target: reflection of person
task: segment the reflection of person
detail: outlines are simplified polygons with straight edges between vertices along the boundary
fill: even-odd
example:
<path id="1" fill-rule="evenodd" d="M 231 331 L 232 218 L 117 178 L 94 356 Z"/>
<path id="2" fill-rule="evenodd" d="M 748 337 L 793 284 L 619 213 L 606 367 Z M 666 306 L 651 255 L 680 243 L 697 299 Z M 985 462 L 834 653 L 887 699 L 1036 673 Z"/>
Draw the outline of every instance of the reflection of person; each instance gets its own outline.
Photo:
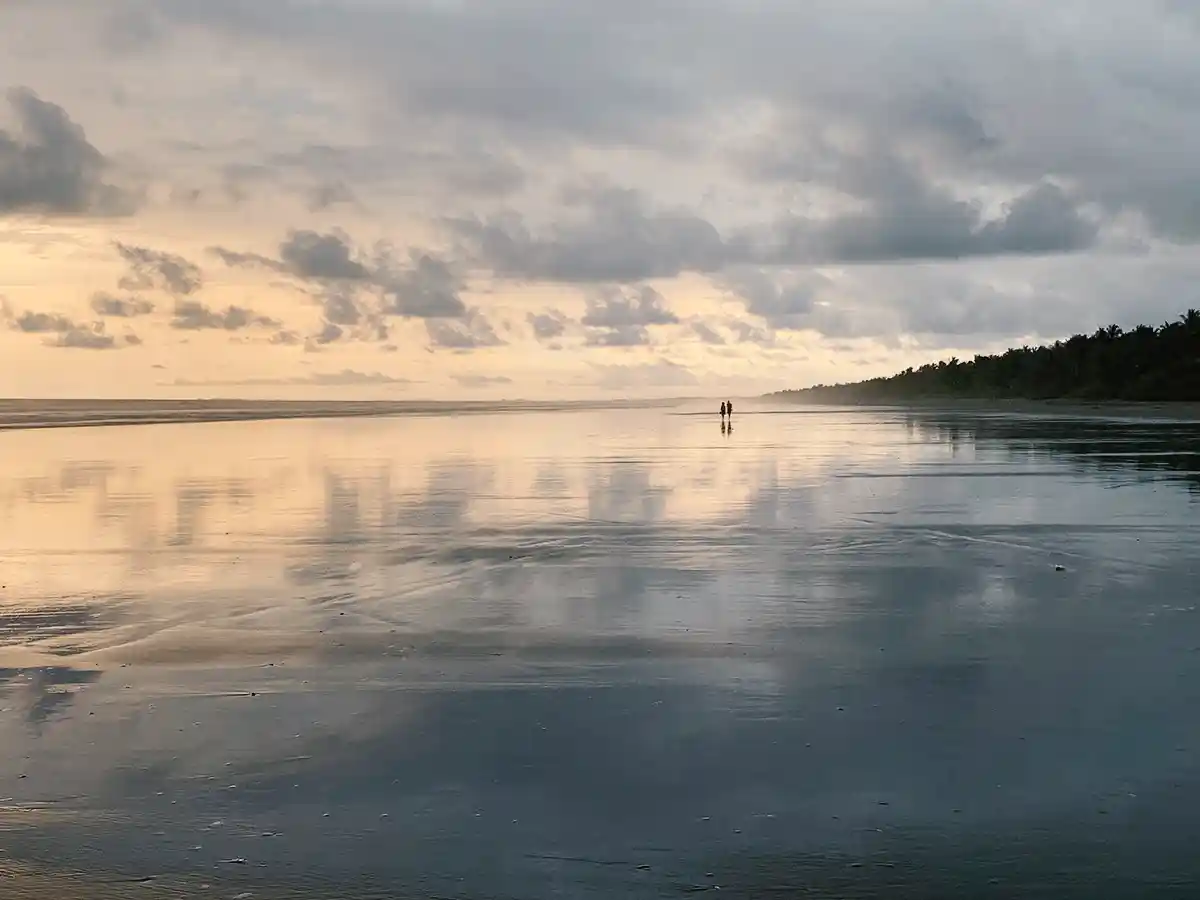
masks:
<path id="1" fill-rule="evenodd" d="M 726 415 L 727 409 L 727 403 L 723 400 L 720 406 L 720 415 L 723 422 Z"/>

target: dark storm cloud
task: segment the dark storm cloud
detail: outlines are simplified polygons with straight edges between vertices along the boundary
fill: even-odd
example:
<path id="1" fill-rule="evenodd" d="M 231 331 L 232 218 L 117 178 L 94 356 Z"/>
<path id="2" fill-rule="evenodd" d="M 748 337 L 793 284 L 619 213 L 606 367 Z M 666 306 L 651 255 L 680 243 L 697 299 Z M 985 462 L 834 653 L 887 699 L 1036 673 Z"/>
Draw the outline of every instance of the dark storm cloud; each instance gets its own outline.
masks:
<path id="1" fill-rule="evenodd" d="M 180 300 L 175 305 L 170 326 L 178 330 L 215 330 L 236 331 L 252 327 L 279 327 L 280 323 L 268 317 L 257 314 L 252 310 L 241 306 L 231 305 L 222 310 L 215 310 L 202 303 L 192 300 Z"/>
<path id="2" fill-rule="evenodd" d="M 14 132 L 0 128 L 0 214 L 22 212 L 78 216 L 114 216 L 132 213 L 136 205 L 135 195 L 107 181 L 112 167 L 108 159 L 89 142 L 83 130 L 61 107 L 43 100 L 28 88 L 13 88 L 6 94 L 19 128 Z"/>
<path id="3" fill-rule="evenodd" d="M 122 259 L 128 264 L 129 270 L 120 280 L 119 285 L 123 290 L 161 290 L 175 296 L 185 296 L 195 293 L 203 284 L 202 272 L 196 264 L 179 255 L 149 248 L 116 242 L 115 246 Z"/>
<path id="4" fill-rule="evenodd" d="M 153 312 L 155 307 L 152 302 L 136 296 L 120 296 L 105 292 L 98 292 L 92 295 L 90 302 L 91 309 L 99 316 L 119 318 L 130 318 L 147 315 Z"/>

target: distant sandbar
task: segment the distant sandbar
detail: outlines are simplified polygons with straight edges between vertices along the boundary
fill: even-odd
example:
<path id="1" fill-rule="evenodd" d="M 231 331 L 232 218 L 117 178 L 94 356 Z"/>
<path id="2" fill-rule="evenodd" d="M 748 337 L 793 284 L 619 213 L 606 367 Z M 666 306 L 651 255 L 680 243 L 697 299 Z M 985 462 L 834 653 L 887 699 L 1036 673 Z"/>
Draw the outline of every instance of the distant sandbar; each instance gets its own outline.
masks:
<path id="1" fill-rule="evenodd" d="M 601 401 L 579 402 L 493 401 L 307 401 L 208 399 L 176 400 L 62 400 L 0 399 L 0 430 L 70 427 L 163 424 L 291 419 L 478 414 L 538 411 L 558 411 L 668 405 L 672 401 Z"/>

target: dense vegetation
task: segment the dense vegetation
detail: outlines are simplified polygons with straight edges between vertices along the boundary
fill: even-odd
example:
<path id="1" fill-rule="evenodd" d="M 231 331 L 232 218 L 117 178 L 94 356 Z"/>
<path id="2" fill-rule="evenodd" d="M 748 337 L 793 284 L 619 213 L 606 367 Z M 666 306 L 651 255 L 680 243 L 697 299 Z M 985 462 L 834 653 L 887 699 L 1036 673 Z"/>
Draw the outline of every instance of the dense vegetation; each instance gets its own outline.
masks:
<path id="1" fill-rule="evenodd" d="M 961 398 L 992 399 L 1056 399 L 1154 401 L 1200 401 L 1200 310 L 1190 309 L 1177 320 L 1155 327 L 1142 325 L 1125 332 L 1117 324 L 1046 346 L 1017 348 L 998 355 L 977 355 L 971 362 L 953 358 L 884 377 L 851 384 L 819 385 L 807 389 L 779 392 L 776 397 L 816 402 L 851 403 Z"/>

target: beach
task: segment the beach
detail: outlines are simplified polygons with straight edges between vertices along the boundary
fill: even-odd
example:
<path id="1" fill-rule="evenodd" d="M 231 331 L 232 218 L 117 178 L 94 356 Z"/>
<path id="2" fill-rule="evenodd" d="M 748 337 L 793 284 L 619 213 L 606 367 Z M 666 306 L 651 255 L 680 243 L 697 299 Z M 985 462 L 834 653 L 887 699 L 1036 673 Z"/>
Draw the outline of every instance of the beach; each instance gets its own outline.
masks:
<path id="1" fill-rule="evenodd" d="M 1193 837 L 1200 824 L 1200 623 L 1195 586 L 1200 575 L 1200 418 L 1183 409 L 810 407 L 743 400 L 726 433 L 711 403 L 559 406 L 122 403 L 0 404 L 0 751 L 0 876 L 10 897 L 410 898 L 677 897 L 1193 897 L 1200 870 Z"/>

